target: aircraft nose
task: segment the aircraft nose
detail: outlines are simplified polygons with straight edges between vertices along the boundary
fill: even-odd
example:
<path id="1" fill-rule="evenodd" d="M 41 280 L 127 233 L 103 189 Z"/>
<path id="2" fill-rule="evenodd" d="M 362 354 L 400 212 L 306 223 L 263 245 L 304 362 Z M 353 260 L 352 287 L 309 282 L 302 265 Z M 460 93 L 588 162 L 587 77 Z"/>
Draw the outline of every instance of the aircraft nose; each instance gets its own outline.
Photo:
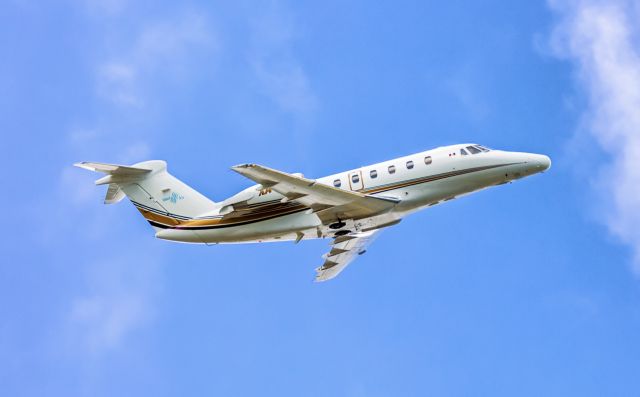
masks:
<path id="1" fill-rule="evenodd" d="M 545 155 L 540 154 L 526 153 L 524 157 L 525 157 L 525 163 L 527 163 L 530 172 L 535 173 L 543 172 L 549 169 L 551 165 L 551 161 L 549 157 Z"/>
<path id="2" fill-rule="evenodd" d="M 542 172 L 548 170 L 551 166 L 551 160 L 548 156 L 536 154 L 534 157 L 532 162 L 534 163 L 539 170 L 539 172 Z"/>

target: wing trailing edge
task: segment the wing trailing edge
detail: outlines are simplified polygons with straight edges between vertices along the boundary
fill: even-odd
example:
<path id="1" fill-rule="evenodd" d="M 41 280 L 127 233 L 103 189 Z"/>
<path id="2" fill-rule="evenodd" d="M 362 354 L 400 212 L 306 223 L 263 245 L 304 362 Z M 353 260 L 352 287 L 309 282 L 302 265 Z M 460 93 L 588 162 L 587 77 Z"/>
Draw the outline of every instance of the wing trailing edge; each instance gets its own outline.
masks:
<path id="1" fill-rule="evenodd" d="M 379 229 L 374 231 L 355 233 L 343 236 L 336 237 L 332 242 L 331 248 L 330 252 L 324 255 L 325 261 L 320 267 L 316 268 L 316 273 L 315 282 L 323 282 L 334 278 L 339 274 L 352 262 L 360 255 L 364 254 L 367 248 L 377 236 Z"/>
<path id="2" fill-rule="evenodd" d="M 398 200 L 387 198 L 382 198 L 368 195 L 355 191 L 344 190 L 318 182 L 295 174 L 291 174 L 255 164 L 243 164 L 232 167 L 234 171 L 260 184 L 264 187 L 268 187 L 284 196 L 286 200 L 296 201 L 308 207 L 319 216 L 324 224 L 334 222 L 339 219 L 360 219 L 369 217 L 389 211 L 397 204 Z"/>

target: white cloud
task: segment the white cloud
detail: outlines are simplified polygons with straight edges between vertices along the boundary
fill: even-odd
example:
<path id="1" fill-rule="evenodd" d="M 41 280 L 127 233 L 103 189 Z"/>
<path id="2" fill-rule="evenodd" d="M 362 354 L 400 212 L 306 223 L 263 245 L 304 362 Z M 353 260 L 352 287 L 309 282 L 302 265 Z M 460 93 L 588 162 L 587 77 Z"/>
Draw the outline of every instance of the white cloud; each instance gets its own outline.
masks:
<path id="1" fill-rule="evenodd" d="M 68 164 L 62 169 L 58 183 L 58 193 L 49 201 L 33 209 L 35 219 L 44 219 L 39 231 L 44 246 L 58 246 L 71 238 L 93 252 L 91 257 L 108 257 L 103 261 L 89 264 L 79 261 L 75 264 L 83 279 L 70 300 L 63 320 L 64 332 L 60 335 L 67 340 L 66 353 L 79 356 L 98 357 L 123 346 L 134 332 L 153 321 L 159 286 L 162 278 L 157 268 L 162 261 L 150 227 L 147 234 L 141 234 L 138 241 L 132 243 L 130 235 L 125 242 L 120 236 L 126 236 L 131 228 L 123 229 L 141 220 L 126 217 L 113 219 L 113 208 L 100 204 L 106 187 L 96 187 L 92 182 L 103 175 L 82 170 Z M 126 164 L 148 159 L 150 154 L 149 144 L 139 140 L 118 145 L 120 149 L 111 154 L 111 161 Z M 72 129 L 67 138 L 70 148 L 74 153 L 83 152 L 86 146 L 98 146 L 97 152 L 93 150 L 89 153 L 101 153 L 100 145 L 96 144 L 102 135 L 98 129 Z M 105 241 L 118 247 L 119 255 L 104 250 Z M 79 222 L 68 222 L 76 218 Z M 134 212 L 131 216 L 140 216 Z M 151 248 L 144 246 L 154 244 Z"/>
<path id="2" fill-rule="evenodd" d="M 121 43 L 121 47 L 108 59 L 97 66 L 97 79 L 98 95 L 124 107 L 140 107 L 145 105 L 145 89 L 147 85 L 179 80 L 181 76 L 187 74 L 188 68 L 197 54 L 214 50 L 217 44 L 210 25 L 203 16 L 195 12 L 185 12 L 172 19 L 158 21 L 146 24 L 133 40 Z"/>
<path id="3" fill-rule="evenodd" d="M 79 279 L 67 293 L 58 321 L 50 326 L 57 331 L 48 343 L 59 355 L 101 360 L 107 353 L 126 348 L 136 349 L 130 342 L 154 321 L 163 277 L 159 267 L 162 262 L 162 245 L 153 239 L 153 230 L 146 226 L 135 209 L 102 205 L 101 201 L 106 187 L 96 187 L 92 182 L 101 176 L 71 166 L 74 161 L 89 160 L 130 164 L 149 159 L 151 138 L 144 130 L 149 126 L 138 119 L 143 111 L 150 114 L 154 111 L 144 107 L 155 98 L 152 94 L 164 91 L 168 84 L 186 84 L 191 76 L 192 66 L 203 57 L 209 57 L 218 46 L 207 19 L 195 12 L 177 12 L 165 19 L 152 21 L 136 20 L 136 35 L 123 35 L 117 12 L 127 5 L 126 1 L 87 1 L 98 18 L 101 10 L 110 17 L 105 24 L 94 23 L 101 39 L 92 53 L 103 54 L 91 66 L 96 78 L 97 99 L 105 99 L 119 106 L 114 109 L 104 109 L 104 102 L 97 116 L 89 112 L 80 115 L 81 120 L 70 122 L 65 143 L 68 150 L 57 179 L 42 182 L 52 185 L 45 200 L 33 200 L 28 216 L 39 224 L 37 242 L 44 252 L 51 252 L 64 259 L 64 265 L 71 275 L 78 275 Z M 66 247 L 67 252 L 61 252 L 59 247 Z M 131 115 L 138 117 L 131 122 Z"/>
<path id="4" fill-rule="evenodd" d="M 135 85 L 137 72 L 133 64 L 121 63 L 115 61 L 111 61 L 99 66 L 98 75 L 98 91 L 100 95 L 109 99 L 115 103 L 121 105 L 126 105 L 138 107 L 142 105 L 141 100 L 135 93 L 136 89 Z"/>
<path id="5" fill-rule="evenodd" d="M 214 43 L 212 33 L 204 17 L 196 12 L 187 12 L 173 20 L 161 21 L 150 25 L 143 29 L 137 39 L 134 50 L 137 61 L 144 64 L 156 66 L 160 62 L 180 63 L 188 57 L 188 51 L 193 46 L 210 46 Z"/>
<path id="6" fill-rule="evenodd" d="M 137 242 L 125 241 L 117 236 L 128 234 L 123 229 L 139 220 L 128 217 L 113 219 L 113 208 L 100 204 L 106 187 L 97 187 L 91 182 L 103 175 L 89 173 L 68 165 L 61 171 L 58 188 L 58 195 L 45 205 L 34 210 L 38 218 L 47 220 L 39 230 L 43 244 L 47 246 L 56 246 L 71 238 L 93 251 L 92 257 L 108 257 L 103 261 L 89 264 L 78 261 L 75 265 L 80 265 L 77 269 L 83 279 L 69 301 L 66 313 L 62 320 L 65 329 L 61 336 L 67 340 L 66 348 L 67 354 L 93 357 L 99 357 L 124 345 L 135 331 L 149 324 L 154 319 L 157 297 L 162 278 L 158 270 L 161 258 L 150 227 L 147 234 L 141 234 Z M 149 158 L 150 150 L 148 144 L 142 140 L 124 145 L 114 156 L 112 161 L 128 164 Z M 75 129 L 69 135 L 69 143 L 74 152 L 100 138 L 100 133 L 96 130 Z M 122 255 L 115 254 L 103 250 L 105 241 L 117 245 Z M 82 224 L 74 223 L 68 219 L 76 219 Z M 155 244 L 146 248 L 145 244 Z M 134 212 L 131 216 L 140 216 Z"/>
<path id="7" fill-rule="evenodd" d="M 69 165 L 62 171 L 59 183 L 59 199 L 36 212 L 46 216 L 38 217 L 47 220 L 39 230 L 45 246 L 56 246 L 71 238 L 92 251 L 91 258 L 107 257 L 103 262 L 91 263 L 96 259 L 90 259 L 88 264 L 80 259 L 75 264 L 83 279 L 69 301 L 66 314 L 62 319 L 65 326 L 62 336 L 68 340 L 66 351 L 71 355 L 98 356 L 122 347 L 134 332 L 150 323 L 154 318 L 157 299 L 162 278 L 158 267 L 161 262 L 161 249 L 153 239 L 152 229 L 148 227 L 148 233 L 133 238 L 137 241 L 125 241 L 117 236 L 128 234 L 124 229 L 139 220 L 128 217 L 113 219 L 113 208 L 100 204 L 105 187 L 97 188 L 91 181 L 101 175 L 95 174 L 87 177 L 87 173 Z M 149 150 L 145 143 L 141 142 L 125 147 L 120 156 L 121 162 L 128 163 L 147 158 Z M 105 242 L 116 245 L 122 254 L 114 254 L 104 248 Z M 80 224 L 67 221 L 74 218 L 79 220 Z M 131 216 L 140 216 L 134 212 Z"/>
<path id="8" fill-rule="evenodd" d="M 145 309 L 146 303 L 141 295 L 122 294 L 106 293 L 95 293 L 91 295 L 77 298 L 72 304 L 70 318 L 72 324 L 76 327 L 82 343 L 92 352 L 101 352 L 118 346 L 129 332 L 147 320 L 148 315 Z"/>
<path id="9" fill-rule="evenodd" d="M 86 281 L 87 290 L 73 298 L 68 309 L 68 329 L 67 336 L 79 352 L 98 355 L 120 348 L 131 334 L 151 321 L 155 315 L 155 297 L 158 292 L 158 267 L 151 259 L 129 254 L 87 266 Z"/>
<path id="10" fill-rule="evenodd" d="M 278 63 L 272 61 L 268 62 L 261 58 L 257 58 L 253 63 L 256 74 L 262 83 L 266 94 L 276 102 L 280 108 L 287 112 L 298 113 L 308 112 L 314 110 L 317 104 L 315 97 L 311 91 L 308 80 L 304 71 L 301 66 L 289 59 L 283 61 Z"/>
<path id="11" fill-rule="evenodd" d="M 603 220 L 612 233 L 631 246 L 634 252 L 634 270 L 640 277 L 640 167 L 637 162 L 640 157 L 640 49 L 638 45 L 640 36 L 640 25 L 638 21 L 640 1 L 554 0 L 550 5 L 559 18 L 552 36 L 552 44 L 555 54 L 571 61 L 574 65 L 579 83 L 588 96 L 588 108 L 584 114 L 579 134 L 589 133 L 609 156 L 609 163 L 601 166 L 598 179 L 594 181 L 594 186 L 599 192 Z"/>
<path id="12" fill-rule="evenodd" d="M 305 71 L 301 63 L 296 57 L 293 50 L 294 33 L 295 29 L 291 15 L 276 3 L 271 3 L 270 7 L 252 20 L 252 46 L 249 56 L 249 60 L 266 96 L 270 98 L 284 111 L 299 115 L 308 114 L 317 108 L 317 100 Z"/>

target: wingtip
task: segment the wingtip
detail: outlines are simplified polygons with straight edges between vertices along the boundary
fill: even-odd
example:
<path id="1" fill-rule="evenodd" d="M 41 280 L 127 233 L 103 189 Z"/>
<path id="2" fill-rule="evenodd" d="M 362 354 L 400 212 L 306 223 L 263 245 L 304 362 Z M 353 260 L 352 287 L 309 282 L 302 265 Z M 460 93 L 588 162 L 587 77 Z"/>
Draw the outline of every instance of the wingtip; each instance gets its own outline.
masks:
<path id="1" fill-rule="evenodd" d="M 242 170 L 254 167 L 255 165 L 256 164 L 246 163 L 242 163 L 244 164 L 240 164 L 232 166 L 231 169 L 234 171 L 241 173 Z"/>
<path id="2" fill-rule="evenodd" d="M 72 164 L 73 166 L 87 170 L 91 171 L 95 171 L 95 168 L 88 165 L 89 163 L 85 161 L 81 161 L 83 162 L 77 162 Z"/>

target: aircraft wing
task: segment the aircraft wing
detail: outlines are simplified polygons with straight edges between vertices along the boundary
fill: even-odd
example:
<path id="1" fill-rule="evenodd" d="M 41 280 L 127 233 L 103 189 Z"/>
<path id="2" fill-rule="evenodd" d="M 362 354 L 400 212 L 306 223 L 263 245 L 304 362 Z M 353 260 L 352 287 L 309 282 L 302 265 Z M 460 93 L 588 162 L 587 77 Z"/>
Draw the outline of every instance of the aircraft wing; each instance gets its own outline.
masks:
<path id="1" fill-rule="evenodd" d="M 325 224 L 340 219 L 359 219 L 385 212 L 391 209 L 398 201 L 390 198 L 382 198 L 367 195 L 357 192 L 340 189 L 299 176 L 283 172 L 255 164 L 245 164 L 232 167 L 233 170 L 250 179 L 260 184 L 265 188 L 270 188 L 284 196 L 286 200 L 294 200 L 312 209 Z"/>
<path id="2" fill-rule="evenodd" d="M 356 233 L 338 237 L 333 240 L 331 251 L 323 256 L 325 260 L 324 264 L 316 269 L 316 282 L 321 282 L 329 280 L 335 277 L 349 264 L 366 251 L 366 247 L 375 239 L 379 230 L 374 230 L 368 232 Z"/>

